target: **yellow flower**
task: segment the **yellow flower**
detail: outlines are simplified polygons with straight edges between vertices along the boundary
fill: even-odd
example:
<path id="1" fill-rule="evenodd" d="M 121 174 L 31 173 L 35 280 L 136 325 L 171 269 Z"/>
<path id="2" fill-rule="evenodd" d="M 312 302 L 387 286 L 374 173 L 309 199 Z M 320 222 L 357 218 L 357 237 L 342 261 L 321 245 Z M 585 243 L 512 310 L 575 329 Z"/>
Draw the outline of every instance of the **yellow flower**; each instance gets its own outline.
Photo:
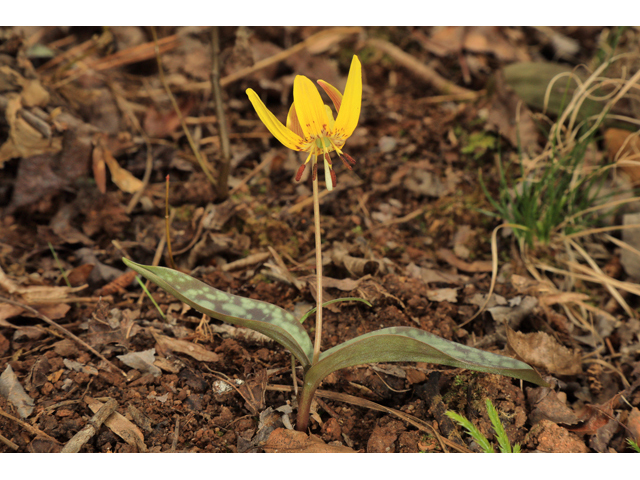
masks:
<path id="1" fill-rule="evenodd" d="M 335 121 L 331 108 L 323 103 L 317 88 L 307 77 L 300 75 L 295 77 L 293 92 L 294 102 L 290 109 L 285 126 L 269 111 L 253 89 L 247 89 L 247 94 L 259 117 L 271 133 L 285 146 L 293 150 L 308 152 L 307 160 L 299 169 L 296 176 L 297 182 L 301 178 L 307 163 L 312 160 L 314 181 L 317 174 L 317 157 L 322 156 L 324 160 L 326 187 L 331 191 L 336 183 L 336 176 L 331 164 L 330 152 L 335 151 L 349 170 L 356 161 L 342 151 L 345 143 L 355 130 L 360 116 L 362 91 L 361 65 L 358 57 L 354 55 L 352 61 L 345 89 L 344 96 L 333 86 L 322 80 L 317 81 L 331 99 L 338 113 Z"/>

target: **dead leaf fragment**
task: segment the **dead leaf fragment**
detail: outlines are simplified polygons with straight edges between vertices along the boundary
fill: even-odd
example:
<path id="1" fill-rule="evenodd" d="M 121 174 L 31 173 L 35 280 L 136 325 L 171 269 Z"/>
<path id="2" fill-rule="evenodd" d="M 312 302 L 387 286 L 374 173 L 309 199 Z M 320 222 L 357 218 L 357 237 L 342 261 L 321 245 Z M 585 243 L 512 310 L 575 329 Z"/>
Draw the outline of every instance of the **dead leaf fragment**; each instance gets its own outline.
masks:
<path id="1" fill-rule="evenodd" d="M 0 303 L 0 326 L 5 327 L 17 329 L 18 327 L 6 321 L 6 319 L 11 318 L 20 314 L 25 311 L 20 307 L 16 306 L 5 303 Z"/>
<path id="2" fill-rule="evenodd" d="M 453 285 L 468 283 L 469 281 L 469 277 L 464 275 L 455 274 L 440 270 L 420 267 L 411 262 L 407 267 L 407 271 L 410 277 L 420 279 L 425 283 L 436 283 L 455 284 Z"/>
<path id="3" fill-rule="evenodd" d="M 139 371 L 142 373 L 151 373 L 155 378 L 162 374 L 161 369 L 154 365 L 156 359 L 155 354 L 155 349 L 151 349 L 139 352 L 132 352 L 122 355 L 116 357 L 126 365 Z"/>
<path id="4" fill-rule="evenodd" d="M 45 90 L 38 79 L 29 79 L 24 77 L 19 73 L 12 69 L 6 65 L 0 66 L 0 92 L 13 91 L 21 91 L 22 103 L 26 106 L 45 106 L 49 101 L 49 93 Z"/>
<path id="5" fill-rule="evenodd" d="M 640 138 L 637 133 L 622 129 L 608 128 L 604 134 L 605 141 L 610 162 L 615 163 L 626 173 L 631 177 L 631 181 L 637 185 L 640 180 Z"/>
<path id="6" fill-rule="evenodd" d="M 619 408 L 619 402 L 622 394 L 618 393 L 602 404 L 596 405 L 585 404 L 579 415 L 581 421 L 577 426 L 568 428 L 574 432 L 584 434 L 594 435 L 603 427 L 607 425 L 614 416 L 614 409 Z"/>
<path id="7" fill-rule="evenodd" d="M 20 96 L 13 96 L 8 99 L 5 114 L 6 120 L 9 125 L 9 136 L 5 143 L 0 146 L 0 168 L 2 168 L 4 162 L 12 158 L 26 158 L 47 153 L 55 153 L 61 150 L 62 146 L 62 140 L 58 137 L 50 139 L 43 136 L 42 133 L 28 123 L 23 117 L 18 114 L 22 107 Z"/>
<path id="8" fill-rule="evenodd" d="M 471 262 L 467 262 L 457 257 L 451 250 L 445 249 L 439 249 L 437 252 L 438 258 L 457 268 L 458 270 L 470 273 L 488 272 L 492 272 L 492 261 L 481 261 L 479 260 Z"/>
<path id="9" fill-rule="evenodd" d="M 640 410 L 634 406 L 629 414 L 627 420 L 627 426 L 628 430 L 631 434 L 636 442 L 640 442 Z"/>
<path id="10" fill-rule="evenodd" d="M 566 375 L 577 375 L 582 373 L 581 360 L 581 354 L 579 350 L 571 350 L 559 344 L 554 338 L 543 332 L 534 332 L 525 334 L 520 332 L 516 332 L 508 327 L 506 328 L 509 345 L 525 362 L 534 366 L 544 368 L 553 374 Z"/>
<path id="11" fill-rule="evenodd" d="M 173 338 L 153 332 L 153 336 L 161 349 L 175 352 L 185 354 L 199 361 L 210 362 L 219 362 L 219 357 L 216 353 L 212 352 L 197 344 L 187 341 Z"/>
<path id="12" fill-rule="evenodd" d="M 442 302 L 457 303 L 457 289 L 453 288 L 440 288 L 442 289 L 427 290 L 426 295 L 429 300 L 435 302 Z"/>
<path id="13" fill-rule="evenodd" d="M 278 428 L 272 432 L 263 448 L 266 453 L 357 453 L 349 447 L 333 445 L 327 445 L 319 438 L 313 435 L 309 436 L 303 432 L 294 431 L 283 428 Z"/>
<path id="14" fill-rule="evenodd" d="M 576 414 L 570 407 L 566 405 L 566 395 L 560 395 L 556 392 L 546 387 L 527 389 L 529 403 L 534 407 L 529 419 L 533 425 L 543 420 L 547 420 L 568 425 L 575 425 L 579 420 Z"/>
<path id="15" fill-rule="evenodd" d="M 528 296 L 523 297 L 515 297 L 508 302 L 510 306 L 497 306 L 487 309 L 495 321 L 509 326 L 512 328 L 517 328 L 524 319 L 531 314 L 538 304 L 538 300 L 534 297 Z"/>
<path id="16" fill-rule="evenodd" d="M 99 136 L 93 154 L 94 175 L 96 175 L 96 181 L 101 186 L 103 169 L 102 165 L 105 164 L 109 169 L 111 176 L 113 182 L 125 193 L 134 193 L 142 188 L 143 182 L 137 178 L 127 170 L 120 166 L 106 145 L 106 141 L 103 136 Z"/>
<path id="17" fill-rule="evenodd" d="M 10 347 L 10 343 L 8 339 L 3 335 L 0 332 L 0 357 L 3 357 L 9 351 Z"/>
<path id="18" fill-rule="evenodd" d="M 91 264 L 84 264 L 76 267 L 71 270 L 68 274 L 67 278 L 72 286 L 78 286 L 82 285 L 86 283 L 89 276 L 95 267 L 95 265 Z"/>
<path id="19" fill-rule="evenodd" d="M 98 370 L 94 367 L 90 365 L 85 365 L 76 361 L 65 358 L 63 361 L 64 365 L 69 369 L 74 371 L 79 372 L 85 373 L 89 375 L 98 375 Z"/>
<path id="20" fill-rule="evenodd" d="M 135 447 L 142 452 L 146 452 L 147 448 L 144 442 L 144 437 L 139 428 L 116 411 L 103 423 L 128 444 Z M 94 414 L 105 404 L 90 397 L 86 396 L 84 400 Z"/>
<path id="21" fill-rule="evenodd" d="M 620 262 L 626 273 L 636 281 L 640 278 L 640 259 L 636 253 L 628 249 L 624 248 L 620 254 Z M 638 249 L 640 248 L 640 227 L 636 228 L 625 228 L 622 232 L 622 240 L 633 248 Z M 623 225 L 630 227 L 637 224 L 640 224 L 640 213 L 630 213 L 622 215 Z"/>
<path id="22" fill-rule="evenodd" d="M 4 371 L 0 377 L 0 394 L 13 404 L 21 418 L 26 418 L 33 412 L 35 405 L 33 400 L 25 391 L 14 372 L 11 365 L 7 365 Z"/>

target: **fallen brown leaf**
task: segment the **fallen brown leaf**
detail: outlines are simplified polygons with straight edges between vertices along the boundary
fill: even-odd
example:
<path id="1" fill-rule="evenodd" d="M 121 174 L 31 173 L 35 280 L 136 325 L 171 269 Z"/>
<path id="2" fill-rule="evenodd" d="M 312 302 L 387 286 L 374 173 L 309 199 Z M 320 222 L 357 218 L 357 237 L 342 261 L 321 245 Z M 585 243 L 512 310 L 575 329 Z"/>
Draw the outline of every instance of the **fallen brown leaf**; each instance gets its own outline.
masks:
<path id="1" fill-rule="evenodd" d="M 458 270 L 470 273 L 488 272 L 492 272 L 492 265 L 491 261 L 481 261 L 479 260 L 471 262 L 467 262 L 457 257 L 451 250 L 445 249 L 439 249 L 437 252 L 438 258 L 457 268 Z"/>
<path id="2" fill-rule="evenodd" d="M 212 352 L 197 344 L 187 341 L 173 338 L 151 331 L 160 349 L 186 354 L 199 361 L 208 362 L 219 362 L 219 357 L 216 353 Z"/>
<path id="3" fill-rule="evenodd" d="M 144 118 L 143 127 L 146 132 L 150 137 L 159 138 L 165 137 L 176 131 L 180 127 L 181 123 L 180 118 L 174 109 L 160 112 L 153 105 L 148 108 Z M 195 105 L 194 99 L 189 99 L 179 105 L 180 110 L 183 117 L 187 117 Z"/>
<path id="4" fill-rule="evenodd" d="M 9 134 L 5 143 L 0 146 L 0 168 L 2 168 L 4 162 L 12 158 L 23 158 L 30 157 L 46 153 L 55 153 L 61 150 L 62 146 L 61 138 L 57 137 L 50 139 L 46 138 L 23 118 L 17 114 L 22 109 L 21 98 L 15 94 L 11 95 L 7 95 L 8 100 L 5 113 L 6 120 L 9 125 Z"/>
<path id="5" fill-rule="evenodd" d="M 9 91 L 20 91 L 22 102 L 25 106 L 45 106 L 49 101 L 50 97 L 48 92 L 42 85 L 38 79 L 27 79 L 7 65 L 4 65 L 0 67 L 0 91 L 4 92 Z"/>
<path id="6" fill-rule="evenodd" d="M 428 300 L 435 302 L 442 302 L 457 303 L 457 289 L 453 288 L 440 288 L 442 289 L 427 290 L 426 293 Z"/>
<path id="7" fill-rule="evenodd" d="M 10 365 L 7 365 L 4 371 L 0 377 L 0 394 L 8 400 L 16 409 L 22 419 L 27 418 L 34 411 L 34 400 L 27 394 Z"/>
<path id="8" fill-rule="evenodd" d="M 506 327 L 507 336 L 509 344 L 522 360 L 534 366 L 544 368 L 552 373 L 562 375 L 577 375 L 582 373 L 581 360 L 581 354 L 579 350 L 571 350 L 559 344 L 554 338 L 543 332 L 534 332 L 525 334 L 520 332 L 516 332 L 508 327 Z"/>
<path id="9" fill-rule="evenodd" d="M 637 407 L 633 407 L 627 418 L 627 427 L 636 442 L 640 442 L 640 411 Z"/>
<path id="10" fill-rule="evenodd" d="M 541 295 L 538 299 L 541 305 L 550 306 L 550 305 L 561 304 L 569 303 L 579 301 L 585 301 L 589 299 L 589 295 L 581 293 L 575 292 L 562 292 L 557 294 Z"/>
<path id="11" fill-rule="evenodd" d="M 4 303 L 0 303 L 0 326 L 5 327 L 17 329 L 18 327 L 6 321 L 6 319 L 11 318 L 24 312 L 24 309 L 20 308 L 20 307 Z"/>
<path id="12" fill-rule="evenodd" d="M 628 174 L 634 184 L 640 183 L 640 138 L 637 133 L 622 129 L 610 128 L 605 131 L 604 137 L 610 163 L 617 163 L 621 170 Z"/>
<path id="13" fill-rule="evenodd" d="M 343 446 L 327 445 L 319 438 L 313 435 L 309 436 L 303 432 L 289 430 L 282 428 L 278 428 L 273 431 L 268 438 L 267 442 L 263 447 L 266 453 L 356 453 L 353 449 Z"/>
<path id="14" fill-rule="evenodd" d="M 618 393 L 605 403 L 598 405 L 594 405 L 586 404 L 582 410 L 578 415 L 581 421 L 581 422 L 578 426 L 568 428 L 568 430 L 578 433 L 582 433 L 592 435 L 614 418 L 614 408 L 616 408 L 622 393 Z"/>
<path id="15" fill-rule="evenodd" d="M 105 140 L 101 135 L 97 141 L 93 152 L 94 172 L 94 176 L 96 173 L 102 174 L 102 165 L 106 164 L 110 171 L 112 180 L 123 192 L 130 193 L 134 193 L 142 188 L 143 182 L 134 176 L 128 171 L 120 166 L 110 151 L 106 146 Z M 96 182 L 102 182 L 102 178 L 96 178 Z M 102 185 L 99 183 L 101 190 L 102 192 Z"/>
<path id="16" fill-rule="evenodd" d="M 89 276 L 95 267 L 95 265 L 91 264 L 84 264 L 78 266 L 74 268 L 68 273 L 67 278 L 72 286 L 78 286 L 82 285 L 86 283 Z"/>

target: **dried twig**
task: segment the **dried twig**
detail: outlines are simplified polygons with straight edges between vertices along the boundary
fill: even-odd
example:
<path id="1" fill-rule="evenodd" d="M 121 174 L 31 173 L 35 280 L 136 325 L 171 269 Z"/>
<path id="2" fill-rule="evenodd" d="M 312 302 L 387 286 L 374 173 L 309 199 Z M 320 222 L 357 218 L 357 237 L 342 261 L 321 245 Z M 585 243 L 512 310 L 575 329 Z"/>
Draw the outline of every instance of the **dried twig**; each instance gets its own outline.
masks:
<path id="1" fill-rule="evenodd" d="M 171 450 L 169 451 L 174 452 L 176 451 L 179 434 L 180 428 L 180 417 L 176 418 L 176 422 L 172 443 Z"/>
<path id="2" fill-rule="evenodd" d="M 273 160 L 274 156 L 268 156 L 259 164 L 247 175 L 234 187 L 229 191 L 229 196 L 233 195 L 239 190 L 243 187 L 256 175 Z"/>
<path id="3" fill-rule="evenodd" d="M 380 50 L 392 57 L 396 62 L 406 68 L 444 94 L 467 95 L 471 95 L 475 93 L 449 81 L 442 77 L 435 71 L 402 50 L 398 47 L 384 40 L 375 38 L 371 38 L 366 42 L 371 46 Z"/>
<path id="4" fill-rule="evenodd" d="M 109 82 L 109 87 L 113 94 L 119 108 L 124 112 L 131 123 L 141 136 L 146 146 L 146 157 L 145 170 L 142 181 L 142 187 L 134 193 L 125 211 L 127 214 L 131 214 L 149 184 L 153 167 L 153 153 L 151 143 L 148 136 L 140 124 L 129 103 L 126 99 L 121 87 L 115 83 Z"/>
<path id="5" fill-rule="evenodd" d="M 116 409 L 118 405 L 117 401 L 115 399 L 111 398 L 102 406 L 79 432 L 73 436 L 63 448 L 61 453 L 76 453 L 80 451 L 81 447 L 91 439 L 99 430 L 102 425 L 107 419 Z"/>
<path id="6" fill-rule="evenodd" d="M 176 266 L 174 261 L 171 243 L 170 226 L 171 219 L 170 215 L 169 202 L 169 191 L 170 175 L 167 175 L 166 178 L 165 201 L 165 232 L 167 249 L 167 253 L 169 261 L 171 268 L 176 269 Z"/>
<path id="7" fill-rule="evenodd" d="M 364 30 L 363 27 L 336 27 L 323 30 L 309 37 L 303 41 L 291 47 L 261 61 L 257 62 L 252 66 L 241 69 L 231 74 L 220 79 L 220 86 L 225 87 L 230 84 L 268 67 L 274 65 L 299 52 L 307 48 L 310 48 L 317 44 L 322 42 L 331 37 L 339 38 L 360 33 Z M 197 82 L 180 87 L 182 91 L 208 91 L 211 87 L 211 82 L 205 81 L 203 82 Z M 156 91 L 148 91 L 139 93 L 139 97 L 146 97 L 154 95 Z"/>
<path id="8" fill-rule="evenodd" d="M 151 26 L 151 31 L 153 36 L 155 45 L 156 59 L 158 66 L 159 76 L 165 90 L 170 99 L 174 109 L 182 127 L 183 131 L 194 154 L 201 168 L 213 186 L 218 185 L 212 174 L 212 168 L 204 159 L 189 130 L 185 122 L 184 117 L 176 100 L 170 89 L 164 74 L 163 64 L 161 58 L 159 44 L 155 28 Z"/>
<path id="9" fill-rule="evenodd" d="M 228 127 L 223 105 L 222 91 L 220 83 L 220 53 L 219 30 L 217 26 L 213 26 L 211 31 L 212 45 L 212 88 L 216 109 L 217 120 L 222 152 L 222 165 L 219 172 L 218 179 L 218 195 L 221 201 L 225 200 L 228 196 L 228 179 L 230 171 L 230 165 L 231 159 L 229 135 Z"/>
<path id="10" fill-rule="evenodd" d="M 9 298 L 0 297 L 0 302 L 4 302 L 24 309 L 30 312 L 42 320 L 46 323 L 60 331 L 64 335 L 71 339 L 111 366 L 116 371 L 120 372 L 126 378 L 127 374 L 116 366 L 105 357 L 88 344 L 72 333 L 35 309 L 25 304 L 8 299 Z"/>
<path id="11" fill-rule="evenodd" d="M 30 433 L 35 436 L 40 436 L 49 440 L 56 443 L 60 443 L 58 441 L 44 432 L 37 428 L 5 412 L 0 407 L 0 415 L 16 423 L 22 427 Z"/>
<path id="12" fill-rule="evenodd" d="M 6 445 L 10 448 L 14 450 L 18 450 L 19 446 L 10 440 L 5 437 L 1 434 L 0 435 L 0 442 L 4 443 Z"/>
<path id="13" fill-rule="evenodd" d="M 221 267 L 221 271 L 229 271 L 260 263 L 268 259 L 272 255 L 268 252 L 259 252 L 229 263 Z"/>

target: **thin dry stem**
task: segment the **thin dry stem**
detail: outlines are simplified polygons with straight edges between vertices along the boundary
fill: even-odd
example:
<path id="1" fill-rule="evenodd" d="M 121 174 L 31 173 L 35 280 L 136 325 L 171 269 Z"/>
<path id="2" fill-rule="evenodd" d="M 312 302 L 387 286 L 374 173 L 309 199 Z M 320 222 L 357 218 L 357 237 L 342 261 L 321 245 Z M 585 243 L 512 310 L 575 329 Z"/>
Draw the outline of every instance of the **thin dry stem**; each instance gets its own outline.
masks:
<path id="1" fill-rule="evenodd" d="M 170 226 L 170 220 L 169 197 L 169 187 L 170 177 L 168 174 L 166 177 L 165 202 L 165 232 L 166 238 L 167 252 L 169 259 L 170 266 L 175 270 L 176 266 L 174 261 L 172 249 L 171 245 Z"/>
<path id="2" fill-rule="evenodd" d="M 173 107 L 182 127 L 183 131 L 194 154 L 201 168 L 213 186 L 217 188 L 217 183 L 211 172 L 211 168 L 202 156 L 200 151 L 193 138 L 187 126 L 181 111 L 174 96 L 171 91 L 165 77 L 163 65 L 160 52 L 158 40 L 155 27 L 151 27 L 151 30 L 155 45 L 156 59 L 158 66 L 159 76 L 165 90 L 170 99 Z"/>
<path id="3" fill-rule="evenodd" d="M 231 154 L 228 126 L 224 110 L 223 103 L 222 91 L 220 83 L 220 51 L 219 30 L 217 26 L 213 26 L 211 31 L 212 47 L 212 89 L 215 103 L 222 154 L 222 165 L 219 172 L 218 179 L 218 194 L 221 200 L 225 200 L 228 196 L 228 179 L 230 172 Z"/>
<path id="4" fill-rule="evenodd" d="M 640 224 L 632 224 L 628 225 L 617 225 L 597 228 L 593 228 L 586 230 L 566 235 L 562 238 L 569 239 L 583 237 L 599 233 L 614 231 L 619 230 L 625 230 L 629 229 L 640 228 Z"/>
<path id="5" fill-rule="evenodd" d="M 125 377 L 127 377 L 126 373 L 116 366 L 103 355 L 78 337 L 37 310 L 25 304 L 8 299 L 9 298 L 0 297 L 0 302 L 7 303 L 24 309 L 28 311 L 59 331 L 65 336 L 69 338 L 105 362 L 116 371 L 120 373 Z"/>
<path id="6" fill-rule="evenodd" d="M 536 263 L 536 268 L 553 273 L 569 276 L 572 276 L 578 279 L 594 283 L 602 284 L 606 282 L 615 287 L 633 294 L 640 296 L 640 286 L 626 282 L 620 281 L 604 275 L 599 275 L 583 265 L 571 262 L 567 262 L 569 267 L 582 272 L 580 273 L 565 270 L 541 263 Z"/>
<path id="7" fill-rule="evenodd" d="M 527 229 L 519 225 L 509 224 L 502 224 L 494 229 L 492 233 L 491 240 L 492 264 L 492 274 L 490 288 L 485 300 L 479 310 L 469 319 L 461 324 L 460 327 L 461 327 L 469 323 L 480 315 L 484 310 L 488 304 L 496 284 L 498 269 L 498 258 L 497 235 L 499 229 L 507 227 L 519 229 Z"/>
<path id="8" fill-rule="evenodd" d="M 472 91 L 457 85 L 442 77 L 434 70 L 396 46 L 384 40 L 376 38 L 369 38 L 367 44 L 385 53 L 390 56 L 398 63 L 422 79 L 430 84 L 439 91 L 444 94 L 467 95 L 473 95 Z"/>
<path id="9" fill-rule="evenodd" d="M 636 314 L 635 313 L 620 294 L 612 285 L 607 282 L 603 283 L 603 284 L 618 303 L 625 311 L 630 318 L 635 318 Z M 605 276 L 605 275 L 597 264 L 589 254 L 579 245 L 574 240 L 569 240 L 568 243 L 574 249 L 585 259 L 590 266 L 597 274 Z"/>
<path id="10" fill-rule="evenodd" d="M 317 296 L 316 324 L 313 359 L 312 365 L 316 364 L 319 359 L 321 344 L 322 322 L 322 279 L 323 275 L 322 270 L 322 255 L 321 242 L 320 219 L 318 184 L 317 175 L 313 180 L 313 194 L 314 216 L 315 235 L 316 257 L 316 270 Z"/>
<path id="11" fill-rule="evenodd" d="M 126 99 L 121 87 L 117 84 L 109 81 L 108 86 L 113 94 L 119 109 L 123 112 L 144 141 L 146 148 L 146 154 L 145 171 L 142 180 L 142 185 L 140 189 L 133 194 L 125 211 L 129 216 L 132 212 L 147 188 L 149 184 L 153 167 L 153 150 L 148 136 L 140 124 L 129 103 Z"/>

